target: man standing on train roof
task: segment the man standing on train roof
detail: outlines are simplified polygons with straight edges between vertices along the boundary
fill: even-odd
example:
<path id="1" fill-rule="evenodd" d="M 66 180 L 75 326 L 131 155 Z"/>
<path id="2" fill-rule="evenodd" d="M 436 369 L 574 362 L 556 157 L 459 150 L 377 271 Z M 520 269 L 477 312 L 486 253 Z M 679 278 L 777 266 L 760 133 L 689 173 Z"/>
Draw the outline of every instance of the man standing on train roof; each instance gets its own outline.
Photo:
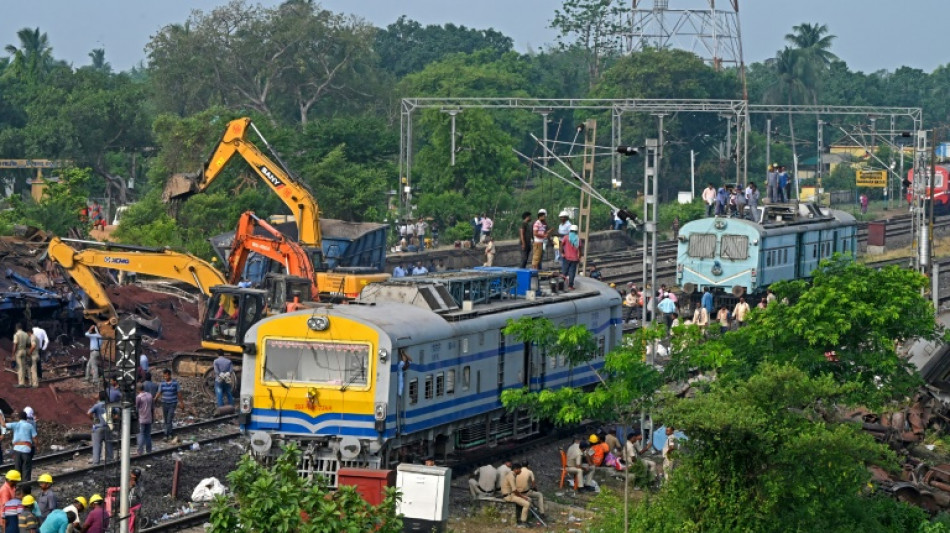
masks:
<path id="1" fill-rule="evenodd" d="M 559 243 L 563 243 L 565 238 L 568 236 L 571 226 L 570 215 L 567 210 L 564 210 L 559 213 L 559 221 L 557 230 Z M 561 257 L 560 250 L 563 245 L 555 247 L 555 261 L 560 261 Z"/>
<path id="2" fill-rule="evenodd" d="M 716 200 L 716 216 L 727 216 L 727 209 L 729 202 L 729 192 L 724 184 L 718 190 Z"/>
<path id="3" fill-rule="evenodd" d="M 788 173 L 783 171 L 778 173 L 778 194 L 780 203 L 785 203 L 789 202 L 789 198 L 787 194 L 788 180 Z M 783 169 L 785 167 L 780 167 Z"/>
<path id="4" fill-rule="evenodd" d="M 791 184 L 791 179 L 787 172 L 786 167 L 782 166 L 779 169 L 779 181 L 780 183 L 784 181 L 785 185 L 784 193 L 784 197 L 786 202 L 791 202 L 790 188 Z"/>
<path id="5" fill-rule="evenodd" d="M 702 193 L 702 197 L 703 201 L 706 206 L 706 216 L 709 217 L 713 216 L 715 210 L 717 193 L 715 186 L 710 182 Z"/>
<path id="6" fill-rule="evenodd" d="M 774 163 L 768 167 L 767 178 L 767 191 L 769 203 L 777 203 L 780 198 L 778 191 L 779 183 L 778 165 Z"/>
<path id="7" fill-rule="evenodd" d="M 532 268 L 536 270 L 540 270 L 542 265 L 542 260 L 544 248 L 544 244 L 551 235 L 555 228 L 548 228 L 546 221 L 547 210 L 543 209 L 539 209 L 537 218 L 532 227 L 532 235 L 533 239 L 532 248 Z"/>
<path id="8" fill-rule="evenodd" d="M 758 205 L 760 198 L 760 193 L 758 190 L 757 186 L 754 182 L 750 182 L 746 190 L 746 196 L 749 207 L 749 219 L 755 222 L 759 222 Z"/>

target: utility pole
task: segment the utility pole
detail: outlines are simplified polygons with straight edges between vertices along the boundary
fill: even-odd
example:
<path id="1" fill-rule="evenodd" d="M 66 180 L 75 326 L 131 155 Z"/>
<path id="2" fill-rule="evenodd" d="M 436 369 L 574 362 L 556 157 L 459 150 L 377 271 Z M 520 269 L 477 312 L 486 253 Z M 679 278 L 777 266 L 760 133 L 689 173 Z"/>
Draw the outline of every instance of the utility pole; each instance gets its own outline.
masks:
<path id="1" fill-rule="evenodd" d="M 586 243 L 589 238 L 591 199 L 590 191 L 593 187 L 594 173 L 594 162 L 596 147 L 596 129 L 597 123 L 595 119 L 588 119 L 585 123 L 585 138 L 582 173 L 582 179 L 587 186 L 581 190 L 579 213 L 577 222 L 581 239 Z M 580 273 L 586 276 L 587 254 L 587 246 L 583 246 L 584 251 L 581 256 Z M 545 152 L 549 149 L 545 146 Z"/>
<path id="2" fill-rule="evenodd" d="M 823 167 L 822 155 L 823 149 L 823 121 L 819 119 L 817 122 L 817 171 L 816 175 L 817 179 L 817 201 L 818 205 L 822 205 L 822 195 L 823 189 L 822 185 Z M 829 200 L 829 206 L 830 204 L 830 198 Z"/>
<path id="3" fill-rule="evenodd" d="M 771 122 L 771 117 L 766 120 L 767 124 L 767 133 L 766 156 L 766 166 L 771 165 L 771 154 L 770 156 L 771 148 L 771 129 L 772 131 Z"/>

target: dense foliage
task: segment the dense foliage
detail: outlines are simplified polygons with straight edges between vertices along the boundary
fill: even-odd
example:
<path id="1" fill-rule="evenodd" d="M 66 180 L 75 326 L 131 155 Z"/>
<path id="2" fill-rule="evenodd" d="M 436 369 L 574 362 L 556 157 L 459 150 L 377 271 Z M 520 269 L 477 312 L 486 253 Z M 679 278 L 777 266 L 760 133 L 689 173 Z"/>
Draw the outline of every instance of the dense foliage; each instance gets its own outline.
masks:
<path id="1" fill-rule="evenodd" d="M 139 227 L 118 232 L 122 240 L 144 244 L 169 244 L 208 254 L 206 235 L 230 229 L 240 209 L 255 209 L 264 216 L 286 211 L 241 163 L 234 163 L 208 198 L 193 198 L 177 217 L 164 214 L 156 193 L 171 173 L 199 169 L 229 118 L 251 115 L 282 161 L 316 191 L 324 216 L 349 220 L 392 221 L 400 217 L 399 136 L 399 97 L 680 98 L 739 98 L 744 90 L 735 71 L 716 71 L 691 53 L 669 49 L 626 52 L 620 34 L 625 3 L 615 0 L 567 0 L 550 14 L 558 41 L 527 53 L 514 52 L 511 38 L 495 30 L 452 25 L 424 25 L 403 17 L 383 28 L 304 0 L 290 0 L 272 8 L 236 0 L 159 28 L 145 49 L 143 64 L 127 72 L 114 72 L 103 49 L 89 51 L 89 64 L 77 67 L 59 60 L 42 28 L 27 28 L 7 37 L 6 57 L 0 55 L 0 157 L 60 159 L 91 170 L 90 179 L 73 192 L 110 208 L 134 202 L 147 204 L 130 212 Z M 576 189 L 514 155 L 513 148 L 533 158 L 543 154 L 529 133 L 543 138 L 541 117 L 537 111 L 470 110 L 456 115 L 455 164 L 451 163 L 451 119 L 445 111 L 415 111 L 412 143 L 414 215 L 426 216 L 447 235 L 464 236 L 469 218 L 483 212 L 496 219 L 496 234 L 514 235 L 521 210 L 552 209 L 578 205 Z M 775 59 L 748 66 L 746 79 L 750 102 L 922 106 L 927 117 L 940 124 L 950 119 L 948 66 L 929 73 L 907 67 L 871 73 L 853 72 L 833 54 L 834 34 L 820 22 L 793 25 Z M 666 117 L 661 194 L 667 201 L 689 187 L 690 151 L 696 154 L 697 186 L 736 178 L 723 117 L 699 113 Z M 793 153 L 808 158 L 817 116 L 773 117 L 772 159 L 790 165 Z M 557 154 L 579 154 L 577 126 L 590 117 L 600 120 L 599 145 L 607 144 L 609 115 L 553 109 L 547 116 L 547 134 Z M 610 164 L 597 163 L 595 183 L 615 204 L 635 209 L 643 168 L 635 158 L 622 166 L 620 188 L 611 191 Z M 654 117 L 629 112 L 622 117 L 623 141 L 634 145 L 657 131 Z M 748 161 L 753 174 L 765 165 L 764 116 L 754 116 Z M 32 170 L 9 170 L 15 192 L 26 191 Z M 851 175 L 843 170 L 829 177 L 828 186 L 847 188 Z M 594 205 L 595 228 L 610 224 L 606 206 Z M 76 226 L 73 217 L 63 217 L 63 226 Z M 566 177 L 570 172 L 557 165 L 548 165 Z"/>
<path id="2" fill-rule="evenodd" d="M 689 439 L 675 457 L 675 472 L 659 492 L 629 511 L 628 530 L 659 532 L 706 531 L 914 531 L 925 521 L 925 513 L 876 494 L 867 465 L 897 469 L 896 455 L 854 425 L 837 420 L 837 407 L 852 405 L 894 406 L 907 399 L 920 379 L 897 355 L 894 340 L 937 335 L 932 306 L 920 293 L 927 280 L 919 274 L 894 267 L 878 270 L 838 258 L 823 263 L 812 283 L 790 282 L 775 287 L 780 299 L 764 309 L 754 309 L 744 328 L 704 339 L 696 325 L 675 327 L 670 343 L 671 361 L 661 373 L 643 362 L 649 346 L 667 335 L 664 326 L 642 329 L 608 354 L 601 373 L 607 378 L 588 392 L 575 389 L 535 392 L 506 390 L 501 399 L 508 409 L 525 409 L 557 424 L 572 424 L 584 420 L 632 424 L 643 410 L 651 411 L 655 426 L 670 425 L 685 433 Z M 558 328 L 547 319 L 524 319 L 507 325 L 505 332 L 551 356 L 563 356 L 576 365 L 590 364 L 598 349 L 595 336 L 582 327 Z M 605 497 L 603 531 L 625 531 L 622 507 Z M 695 396 L 679 397 L 683 381 L 700 372 L 710 379 L 694 381 Z"/>
<path id="3" fill-rule="evenodd" d="M 296 468 L 301 455 L 297 448 L 289 446 L 270 468 L 265 467 L 248 456 L 242 457 L 236 469 L 228 475 L 230 496 L 217 498 L 212 510 L 210 531 L 220 533 L 270 532 L 277 533 L 330 533 L 375 531 L 379 533 L 397 533 L 402 531 L 402 519 L 395 513 L 399 497 L 395 489 L 389 488 L 382 503 L 377 508 L 365 502 L 353 486 L 344 486 L 332 492 L 321 479 L 312 482 L 300 477 Z"/>

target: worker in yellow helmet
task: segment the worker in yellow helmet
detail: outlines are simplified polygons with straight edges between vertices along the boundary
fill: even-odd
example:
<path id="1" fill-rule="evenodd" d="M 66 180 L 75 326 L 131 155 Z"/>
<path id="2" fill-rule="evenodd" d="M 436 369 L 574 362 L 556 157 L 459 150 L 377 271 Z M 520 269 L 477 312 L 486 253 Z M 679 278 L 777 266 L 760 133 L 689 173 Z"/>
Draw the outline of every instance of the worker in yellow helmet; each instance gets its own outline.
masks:
<path id="1" fill-rule="evenodd" d="M 74 499 L 72 504 L 63 509 L 67 514 L 72 513 L 75 518 L 72 523 L 78 527 L 81 527 L 81 514 L 88 506 L 87 499 L 81 496 L 78 496 Z"/>
<path id="2" fill-rule="evenodd" d="M 15 497 L 16 489 L 17 484 L 21 481 L 21 475 L 19 471 L 11 469 L 5 475 L 5 482 L 0 489 L 0 509 L 3 509 L 7 502 L 11 500 Z M 3 524 L 4 528 L 6 527 L 5 521 L 0 514 L 0 524 Z"/>
<path id="3" fill-rule="evenodd" d="M 23 509 L 18 518 L 18 529 L 20 533 L 34 533 L 38 531 L 40 524 L 34 512 L 36 501 L 32 495 L 27 494 L 22 500 Z"/>
<path id="4" fill-rule="evenodd" d="M 38 481 L 41 492 L 36 498 L 40 513 L 40 520 L 49 515 L 53 510 L 58 508 L 58 503 L 56 494 L 51 487 L 53 483 L 53 478 L 49 473 L 45 473 L 39 476 Z"/>
<path id="5" fill-rule="evenodd" d="M 106 533 L 109 525 L 109 516 L 105 509 L 102 496 L 98 494 L 93 494 L 89 500 L 90 510 L 83 524 L 83 533 Z"/>

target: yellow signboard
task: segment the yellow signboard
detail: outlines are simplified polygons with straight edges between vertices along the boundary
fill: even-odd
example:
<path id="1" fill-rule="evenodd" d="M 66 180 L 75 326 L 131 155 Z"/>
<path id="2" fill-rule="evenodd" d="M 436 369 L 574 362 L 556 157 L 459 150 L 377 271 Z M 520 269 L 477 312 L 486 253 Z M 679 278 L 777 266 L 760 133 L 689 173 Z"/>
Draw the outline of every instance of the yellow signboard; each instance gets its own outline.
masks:
<path id="1" fill-rule="evenodd" d="M 856 172 L 856 185 L 860 187 L 873 187 L 882 188 L 887 185 L 887 170 L 863 171 L 860 170 Z"/>

